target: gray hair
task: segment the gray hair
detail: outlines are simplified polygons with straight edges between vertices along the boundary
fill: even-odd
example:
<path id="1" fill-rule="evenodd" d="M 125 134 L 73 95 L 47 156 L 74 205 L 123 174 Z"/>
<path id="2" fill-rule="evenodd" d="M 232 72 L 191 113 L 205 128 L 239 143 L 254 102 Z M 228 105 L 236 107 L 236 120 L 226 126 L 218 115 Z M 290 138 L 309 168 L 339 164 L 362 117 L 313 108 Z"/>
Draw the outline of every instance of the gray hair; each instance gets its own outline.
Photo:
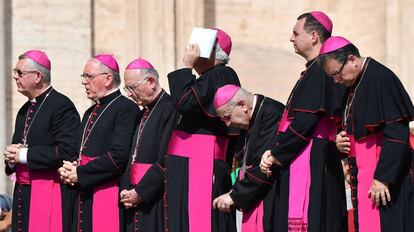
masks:
<path id="1" fill-rule="evenodd" d="M 245 102 L 249 101 L 249 99 L 253 98 L 253 94 L 250 92 L 240 87 L 236 93 L 231 100 L 224 105 L 225 107 L 220 107 L 219 109 L 221 108 L 221 110 L 217 110 L 218 111 L 217 113 L 221 116 L 228 113 L 229 114 L 239 102 L 243 101 Z"/>
<path id="2" fill-rule="evenodd" d="M 140 69 L 142 74 L 146 77 L 145 78 L 149 76 L 151 76 L 155 78 L 158 84 L 159 78 L 159 76 L 157 70 L 153 68 L 148 68 L 146 69 Z"/>
<path id="3" fill-rule="evenodd" d="M 218 43 L 216 43 L 215 55 L 215 59 L 218 61 L 220 61 L 218 62 L 222 64 L 226 64 L 228 63 L 230 59 L 228 54 L 224 52 L 222 48 L 220 47 Z"/>
<path id="4" fill-rule="evenodd" d="M 44 83 L 50 84 L 51 80 L 51 77 L 50 70 L 40 65 L 33 60 L 29 57 L 23 54 L 18 57 L 18 60 L 24 60 L 24 59 L 28 60 L 29 64 L 33 70 L 34 71 L 38 71 L 41 73 L 42 73 L 43 78 L 42 79 Z"/>
<path id="5" fill-rule="evenodd" d="M 121 84 L 121 80 L 119 72 L 117 72 L 111 69 L 104 64 L 98 60 L 94 58 L 91 58 L 95 61 L 99 63 L 99 67 L 100 71 L 105 72 L 112 75 L 113 79 L 113 82 L 111 83 L 115 83 L 116 88 L 117 87 Z"/>

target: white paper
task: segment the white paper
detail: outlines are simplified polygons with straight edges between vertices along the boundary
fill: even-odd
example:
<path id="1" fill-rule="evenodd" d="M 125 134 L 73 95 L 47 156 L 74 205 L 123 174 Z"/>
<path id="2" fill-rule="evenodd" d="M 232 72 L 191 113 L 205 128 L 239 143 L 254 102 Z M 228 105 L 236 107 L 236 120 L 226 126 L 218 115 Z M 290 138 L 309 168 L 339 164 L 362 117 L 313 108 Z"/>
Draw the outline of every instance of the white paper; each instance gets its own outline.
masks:
<path id="1" fill-rule="evenodd" d="M 191 34 L 188 44 L 198 44 L 198 45 L 200 49 L 200 57 L 206 58 L 210 58 L 211 53 L 216 39 L 217 30 L 216 30 L 194 27 Z"/>

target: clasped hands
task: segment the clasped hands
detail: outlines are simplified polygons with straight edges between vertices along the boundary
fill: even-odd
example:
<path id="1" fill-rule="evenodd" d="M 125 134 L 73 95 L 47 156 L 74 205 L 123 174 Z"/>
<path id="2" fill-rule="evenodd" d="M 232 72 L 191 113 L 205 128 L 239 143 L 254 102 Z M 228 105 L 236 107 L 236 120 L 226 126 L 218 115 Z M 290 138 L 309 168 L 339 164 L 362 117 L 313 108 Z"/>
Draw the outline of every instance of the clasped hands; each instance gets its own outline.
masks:
<path id="1" fill-rule="evenodd" d="M 139 195 L 135 190 L 136 189 L 127 190 L 125 189 L 120 192 L 120 202 L 125 205 L 123 206 L 127 209 L 138 206 L 138 204 L 142 202 L 142 198 Z"/>
<path id="2" fill-rule="evenodd" d="M 19 154 L 24 145 L 19 143 L 20 144 L 12 144 L 6 147 L 3 154 L 6 162 L 7 162 L 11 165 L 13 165 L 17 163 L 20 163 L 19 156 Z"/>
<path id="3" fill-rule="evenodd" d="M 58 172 L 60 176 L 60 178 L 64 184 L 69 184 L 73 186 L 74 185 L 77 183 L 78 183 L 77 170 L 78 162 L 76 161 L 71 162 L 69 161 L 63 161 L 63 166 L 58 169 Z"/>

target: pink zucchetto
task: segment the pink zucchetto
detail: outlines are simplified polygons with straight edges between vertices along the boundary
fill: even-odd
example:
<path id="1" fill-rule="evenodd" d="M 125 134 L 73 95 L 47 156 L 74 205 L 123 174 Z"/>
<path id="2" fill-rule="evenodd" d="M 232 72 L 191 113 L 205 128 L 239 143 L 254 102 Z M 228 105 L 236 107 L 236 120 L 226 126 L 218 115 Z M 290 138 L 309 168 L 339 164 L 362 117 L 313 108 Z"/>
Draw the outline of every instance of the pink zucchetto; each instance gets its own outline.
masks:
<path id="1" fill-rule="evenodd" d="M 331 19 L 324 13 L 320 11 L 313 11 L 309 13 L 318 21 L 318 22 L 322 24 L 325 29 L 331 33 L 332 33 L 333 24 L 332 23 Z"/>
<path id="2" fill-rule="evenodd" d="M 154 68 L 151 63 L 150 64 L 147 60 L 140 58 L 139 58 L 132 61 L 127 65 L 126 69 L 152 69 Z"/>
<path id="3" fill-rule="evenodd" d="M 222 50 L 229 56 L 231 51 L 232 45 L 231 37 L 225 32 L 220 29 L 216 28 L 213 29 L 218 31 L 217 32 L 216 38 L 217 36 L 217 42 Z"/>
<path id="4" fill-rule="evenodd" d="M 233 85 L 225 85 L 217 89 L 214 99 L 214 107 L 216 110 L 230 101 L 235 95 L 240 88 L 239 86 Z"/>
<path id="5" fill-rule="evenodd" d="M 343 37 L 339 36 L 333 36 L 329 38 L 322 44 L 320 51 L 320 55 L 328 53 L 334 51 L 343 47 L 349 44 L 351 44 L 352 43 Z"/>
<path id="6" fill-rule="evenodd" d="M 112 70 L 112 71 L 119 72 L 119 66 L 116 60 L 113 56 L 114 55 L 106 54 L 99 54 L 93 57 L 93 58 L 99 61 L 103 64 L 105 65 Z"/>
<path id="7" fill-rule="evenodd" d="M 42 51 L 38 50 L 30 50 L 26 52 L 23 55 L 31 59 L 38 64 L 43 67 L 50 71 L 51 69 L 51 64 L 49 59 L 46 54 Z"/>

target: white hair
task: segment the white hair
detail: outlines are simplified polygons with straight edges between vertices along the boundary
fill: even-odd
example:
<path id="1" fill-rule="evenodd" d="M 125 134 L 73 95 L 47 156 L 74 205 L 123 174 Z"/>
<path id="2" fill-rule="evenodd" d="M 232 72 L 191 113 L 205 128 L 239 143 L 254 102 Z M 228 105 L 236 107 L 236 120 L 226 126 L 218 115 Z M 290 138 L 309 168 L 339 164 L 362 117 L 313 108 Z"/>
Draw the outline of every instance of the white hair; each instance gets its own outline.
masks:
<path id="1" fill-rule="evenodd" d="M 32 68 L 36 71 L 38 71 L 43 74 L 41 75 L 43 76 L 42 81 L 45 83 L 50 84 L 51 80 L 51 77 L 50 70 L 40 65 L 29 57 L 23 54 L 18 57 L 19 61 L 20 60 L 26 59 L 29 63 Z"/>
<path id="2" fill-rule="evenodd" d="M 226 64 L 228 63 L 230 59 L 228 54 L 220 47 L 218 43 L 216 43 L 215 58 L 215 59 L 220 62 L 218 63 Z"/>
<path id="3" fill-rule="evenodd" d="M 228 113 L 231 113 L 232 109 L 240 102 L 245 101 L 243 102 L 248 102 L 249 100 L 249 99 L 253 98 L 253 94 L 250 92 L 240 87 L 236 93 L 229 102 L 228 102 L 223 106 L 218 108 L 217 111 L 218 115 L 222 115 L 221 116 Z"/>

